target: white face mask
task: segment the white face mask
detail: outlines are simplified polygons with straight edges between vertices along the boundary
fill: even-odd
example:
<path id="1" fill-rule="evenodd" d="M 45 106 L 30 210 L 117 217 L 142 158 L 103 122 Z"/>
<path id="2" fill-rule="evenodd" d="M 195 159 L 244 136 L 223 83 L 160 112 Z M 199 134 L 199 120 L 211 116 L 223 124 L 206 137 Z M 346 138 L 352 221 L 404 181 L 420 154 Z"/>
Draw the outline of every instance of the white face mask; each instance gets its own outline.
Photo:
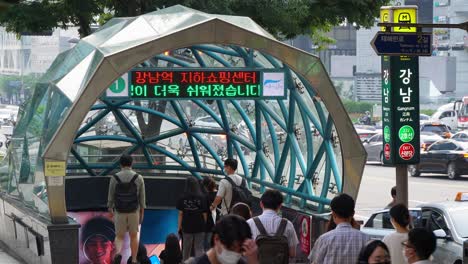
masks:
<path id="1" fill-rule="evenodd" d="M 217 259 L 220 263 L 225 264 L 237 264 L 242 255 L 239 253 L 222 248 L 221 251 L 221 253 L 216 252 Z"/>

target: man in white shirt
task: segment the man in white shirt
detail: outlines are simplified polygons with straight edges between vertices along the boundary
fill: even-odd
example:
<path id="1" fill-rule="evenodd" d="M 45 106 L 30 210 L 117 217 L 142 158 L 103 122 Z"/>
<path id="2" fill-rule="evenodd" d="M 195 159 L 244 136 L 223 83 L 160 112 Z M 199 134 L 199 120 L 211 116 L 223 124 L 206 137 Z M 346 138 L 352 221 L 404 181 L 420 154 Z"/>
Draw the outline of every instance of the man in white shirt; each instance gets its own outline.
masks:
<path id="1" fill-rule="evenodd" d="M 219 183 L 217 195 L 210 208 L 211 212 L 213 210 L 221 203 L 221 215 L 226 215 L 229 213 L 230 209 L 234 204 L 231 204 L 232 200 L 232 192 L 233 188 L 227 179 L 222 179 Z M 239 186 L 242 184 L 243 178 L 235 173 L 237 169 L 238 163 L 237 159 L 227 158 L 224 163 L 224 172 L 226 173 L 226 177 L 229 177 L 235 184 Z"/>
<path id="2" fill-rule="evenodd" d="M 275 235 L 281 222 L 282 218 L 278 214 L 283 202 L 283 196 L 279 191 L 275 190 L 266 190 L 261 197 L 260 205 L 264 212 L 258 217 L 268 235 Z M 296 256 L 296 248 L 299 242 L 298 238 L 293 225 L 288 219 L 287 222 L 284 234 L 288 240 L 289 250 L 289 257 L 291 258 Z M 251 229 L 252 233 L 252 238 L 255 240 L 260 233 L 256 224 L 255 223 L 253 217 L 247 221 Z"/>
<path id="3" fill-rule="evenodd" d="M 434 263 L 429 259 L 436 248 L 436 238 L 434 234 L 430 231 L 424 228 L 413 228 L 408 234 L 408 241 L 403 242 L 404 248 L 404 253 L 407 259 L 409 264 L 427 264 Z"/>

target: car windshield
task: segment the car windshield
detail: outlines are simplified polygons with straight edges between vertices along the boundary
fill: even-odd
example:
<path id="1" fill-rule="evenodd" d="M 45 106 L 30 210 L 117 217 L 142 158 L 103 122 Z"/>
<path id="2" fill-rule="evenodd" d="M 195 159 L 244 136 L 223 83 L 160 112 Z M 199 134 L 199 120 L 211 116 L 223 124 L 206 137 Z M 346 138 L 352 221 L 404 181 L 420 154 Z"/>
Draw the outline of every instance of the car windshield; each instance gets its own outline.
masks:
<path id="1" fill-rule="evenodd" d="M 464 238 L 468 238 L 468 226 L 466 223 L 466 219 L 468 219 L 468 208 L 464 208 L 463 210 L 459 210 L 451 211 L 450 213 L 452 220 L 453 220 L 456 232 L 457 233 L 462 237 Z"/>
<path id="2" fill-rule="evenodd" d="M 420 120 L 428 120 L 431 118 L 429 116 L 425 115 L 420 115 Z"/>
<path id="3" fill-rule="evenodd" d="M 445 126 L 431 125 L 426 125 L 425 127 L 424 125 L 423 131 L 433 132 L 435 133 L 439 133 L 448 132 L 448 130 Z"/>

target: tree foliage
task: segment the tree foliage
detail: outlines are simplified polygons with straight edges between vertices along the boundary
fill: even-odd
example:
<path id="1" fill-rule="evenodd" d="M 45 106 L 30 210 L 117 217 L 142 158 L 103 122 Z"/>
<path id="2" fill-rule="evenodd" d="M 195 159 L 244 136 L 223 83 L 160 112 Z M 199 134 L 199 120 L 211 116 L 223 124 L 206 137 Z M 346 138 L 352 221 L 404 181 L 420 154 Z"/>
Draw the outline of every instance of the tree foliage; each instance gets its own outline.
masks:
<path id="1" fill-rule="evenodd" d="M 18 0 L 17 4 L 0 13 L 0 24 L 6 27 L 8 31 L 14 32 L 19 34 L 23 32 L 40 32 L 49 31 L 56 27 L 66 27 L 72 25 L 80 27 L 80 35 L 83 37 L 91 33 L 89 25 L 98 22 L 95 20 L 105 21 L 114 16 L 122 17 L 139 15 L 176 4 L 181 4 L 204 12 L 231 15 L 248 16 L 265 28 L 271 33 L 281 39 L 291 38 L 301 34 L 310 34 L 314 35 L 344 21 L 366 27 L 371 26 L 378 15 L 380 6 L 387 4 L 390 0 L 254 0 L 121 0 Z"/>

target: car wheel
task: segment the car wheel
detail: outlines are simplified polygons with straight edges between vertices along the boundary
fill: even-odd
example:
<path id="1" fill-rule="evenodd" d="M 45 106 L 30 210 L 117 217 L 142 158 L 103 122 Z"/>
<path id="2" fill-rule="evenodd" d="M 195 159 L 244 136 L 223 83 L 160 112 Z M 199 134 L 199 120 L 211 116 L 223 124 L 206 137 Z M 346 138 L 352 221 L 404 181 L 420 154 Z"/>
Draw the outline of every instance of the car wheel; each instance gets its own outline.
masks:
<path id="1" fill-rule="evenodd" d="M 408 171 L 410 175 L 410 176 L 414 177 L 418 177 L 420 176 L 420 172 L 417 166 L 418 165 L 408 165 Z"/>
<path id="2" fill-rule="evenodd" d="M 458 171 L 457 170 L 455 163 L 451 162 L 452 163 L 449 163 L 447 170 L 448 178 L 452 180 L 453 180 L 457 179 L 460 175 Z"/>

